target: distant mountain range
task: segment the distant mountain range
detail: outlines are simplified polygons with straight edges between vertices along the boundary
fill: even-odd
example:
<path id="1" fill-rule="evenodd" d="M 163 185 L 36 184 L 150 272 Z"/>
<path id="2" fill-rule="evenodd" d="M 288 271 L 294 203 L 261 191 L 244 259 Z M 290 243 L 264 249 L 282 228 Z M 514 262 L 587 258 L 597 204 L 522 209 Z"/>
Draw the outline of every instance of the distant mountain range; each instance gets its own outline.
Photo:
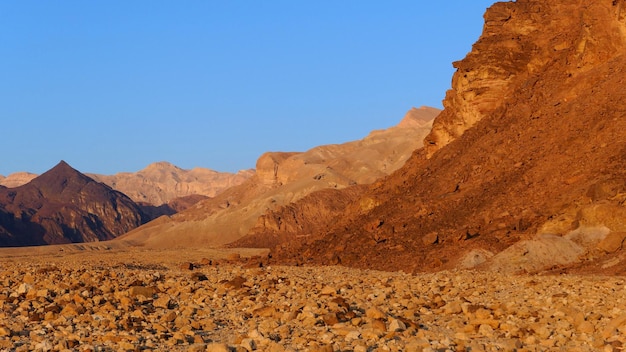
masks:
<path id="1" fill-rule="evenodd" d="M 150 164 L 144 169 L 137 172 L 123 172 L 112 175 L 107 175 L 88 173 L 86 175 L 97 181 L 104 183 L 126 195 L 136 202 L 150 205 L 159 206 L 166 204 L 178 198 L 190 196 L 198 196 L 213 197 L 225 189 L 240 184 L 255 173 L 253 169 L 243 170 L 236 173 L 220 172 L 205 168 L 196 168 L 189 170 L 180 168 L 168 162 L 163 161 Z M 10 188 L 25 185 L 38 175 L 27 172 L 16 172 L 5 177 L 0 175 L 0 185 Z"/>
<path id="2" fill-rule="evenodd" d="M 352 185 L 370 183 L 400 167 L 421 142 L 422 137 L 429 132 L 433 117 L 440 113 L 438 109 L 424 107 L 409 111 L 398 127 L 373 132 L 363 140 L 339 145 L 320 146 L 304 153 L 265 153 L 257 162 L 258 174 L 253 170 L 244 170 L 235 174 L 221 173 L 206 169 L 184 170 L 166 162 L 155 163 L 136 173 L 120 173 L 110 176 L 81 173 L 63 161 L 42 175 L 21 172 L 0 179 L 0 189 L 0 246 L 19 246 L 86 242 L 110 240 L 125 234 L 123 241 L 144 246 L 219 245 L 238 239 L 257 222 L 257 218 L 268 209 L 289 203 L 315 190 L 329 188 L 339 189 Z M 170 216 L 180 212 L 180 216 L 167 217 L 151 222 L 149 226 L 132 232 L 136 228 L 164 215 Z M 201 218 L 202 227 L 194 227 Z M 181 226 L 181 219 L 191 220 Z"/>

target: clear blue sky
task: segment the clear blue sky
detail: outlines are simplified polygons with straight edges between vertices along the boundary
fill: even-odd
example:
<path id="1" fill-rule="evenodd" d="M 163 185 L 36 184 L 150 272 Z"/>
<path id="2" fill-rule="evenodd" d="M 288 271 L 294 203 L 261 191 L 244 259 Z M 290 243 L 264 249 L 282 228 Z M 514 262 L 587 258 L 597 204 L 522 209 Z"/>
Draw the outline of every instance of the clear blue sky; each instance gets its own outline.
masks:
<path id="1" fill-rule="evenodd" d="M 440 106 L 453 74 L 452 62 L 463 58 L 481 33 L 484 10 L 495 1 L 483 0 L 420 1 L 410 0 L 220 1 L 204 0 L 169 1 L 151 0 L 123 1 L 48 1 L 16 0 L 0 2 L 0 175 L 21 171 L 42 173 L 63 159 L 82 172 L 111 174 L 122 171 L 138 171 L 152 162 L 166 160 L 184 168 L 205 167 L 225 172 L 254 167 L 257 158 L 265 151 L 303 151 L 321 144 L 340 143 L 365 137 L 369 131 L 395 125 L 412 106 Z"/>

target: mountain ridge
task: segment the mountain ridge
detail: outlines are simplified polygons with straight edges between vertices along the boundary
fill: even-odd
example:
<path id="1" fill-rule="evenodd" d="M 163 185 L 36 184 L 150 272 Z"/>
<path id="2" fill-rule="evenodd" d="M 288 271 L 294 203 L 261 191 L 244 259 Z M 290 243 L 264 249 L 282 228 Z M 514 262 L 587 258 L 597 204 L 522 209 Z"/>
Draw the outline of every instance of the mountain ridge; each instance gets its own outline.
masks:
<path id="1" fill-rule="evenodd" d="M 203 201 L 178 214 L 145 225 L 117 239 L 147 247 L 163 248 L 174 245 L 185 246 L 220 246 L 238 239 L 246 234 L 260 219 L 265 212 L 295 201 L 314 191 L 331 188 L 340 189 L 353 185 L 370 183 L 400 167 L 413 151 L 422 144 L 422 139 L 430 130 L 430 123 L 440 110 L 432 108 L 421 108 L 406 115 L 404 120 L 415 119 L 415 123 L 400 127 L 394 126 L 386 130 L 372 132 L 361 140 L 344 143 L 314 147 L 305 152 L 267 152 L 258 157 L 255 175 L 238 186 L 232 187 L 211 199 Z M 423 121 L 424 116 L 430 116 L 430 122 Z"/>

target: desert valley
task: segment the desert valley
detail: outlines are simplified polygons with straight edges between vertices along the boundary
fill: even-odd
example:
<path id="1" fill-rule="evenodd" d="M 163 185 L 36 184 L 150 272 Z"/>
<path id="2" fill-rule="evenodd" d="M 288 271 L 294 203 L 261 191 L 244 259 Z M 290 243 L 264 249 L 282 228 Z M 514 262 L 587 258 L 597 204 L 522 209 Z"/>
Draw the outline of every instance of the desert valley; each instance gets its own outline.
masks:
<path id="1" fill-rule="evenodd" d="M 186 170 L 161 161 L 139 171 L 105 175 L 81 173 L 63 160 L 41 176 L 23 171 L 0 178 L 0 350 L 15 351 L 254 351 L 619 351 L 626 348 L 626 121 L 626 0 L 522 1 L 496 3 L 486 10 L 482 35 L 464 59 L 453 63 L 456 70 L 441 110 L 429 107 L 411 108 L 396 126 L 372 132 L 359 141 L 315 147 L 305 152 L 267 152 L 259 156 L 255 168 L 227 174 L 201 168 Z"/>

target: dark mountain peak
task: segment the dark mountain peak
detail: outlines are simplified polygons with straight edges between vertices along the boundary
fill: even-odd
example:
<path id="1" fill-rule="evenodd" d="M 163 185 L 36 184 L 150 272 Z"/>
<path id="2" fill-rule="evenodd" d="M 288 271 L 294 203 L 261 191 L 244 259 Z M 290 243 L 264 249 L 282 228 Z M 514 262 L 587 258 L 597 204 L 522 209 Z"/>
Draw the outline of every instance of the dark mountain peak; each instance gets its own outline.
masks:
<path id="1" fill-rule="evenodd" d="M 62 159 L 59 163 L 42 175 L 42 176 L 47 173 L 62 174 L 82 174 L 77 170 L 73 168 L 73 167 L 63 160 Z"/>
<path id="2" fill-rule="evenodd" d="M 44 195 L 51 194 L 59 194 L 64 192 L 68 187 L 70 191 L 75 192 L 79 191 L 86 185 L 95 181 L 72 167 L 66 162 L 62 160 L 55 166 L 49 170 L 32 180 L 30 184 L 41 191 Z"/>
<path id="3" fill-rule="evenodd" d="M 122 193 L 115 191 L 105 184 L 100 183 L 81 173 L 64 161 L 60 161 L 56 166 L 26 184 L 16 188 L 8 189 L 0 188 L 0 207 L 8 211 L 6 216 L 0 216 L 0 228 L 6 229 L 9 235 L 3 235 L 0 231 L 0 246 L 55 244 L 73 242 L 86 242 L 112 239 L 146 222 L 148 218 L 135 203 Z"/>

